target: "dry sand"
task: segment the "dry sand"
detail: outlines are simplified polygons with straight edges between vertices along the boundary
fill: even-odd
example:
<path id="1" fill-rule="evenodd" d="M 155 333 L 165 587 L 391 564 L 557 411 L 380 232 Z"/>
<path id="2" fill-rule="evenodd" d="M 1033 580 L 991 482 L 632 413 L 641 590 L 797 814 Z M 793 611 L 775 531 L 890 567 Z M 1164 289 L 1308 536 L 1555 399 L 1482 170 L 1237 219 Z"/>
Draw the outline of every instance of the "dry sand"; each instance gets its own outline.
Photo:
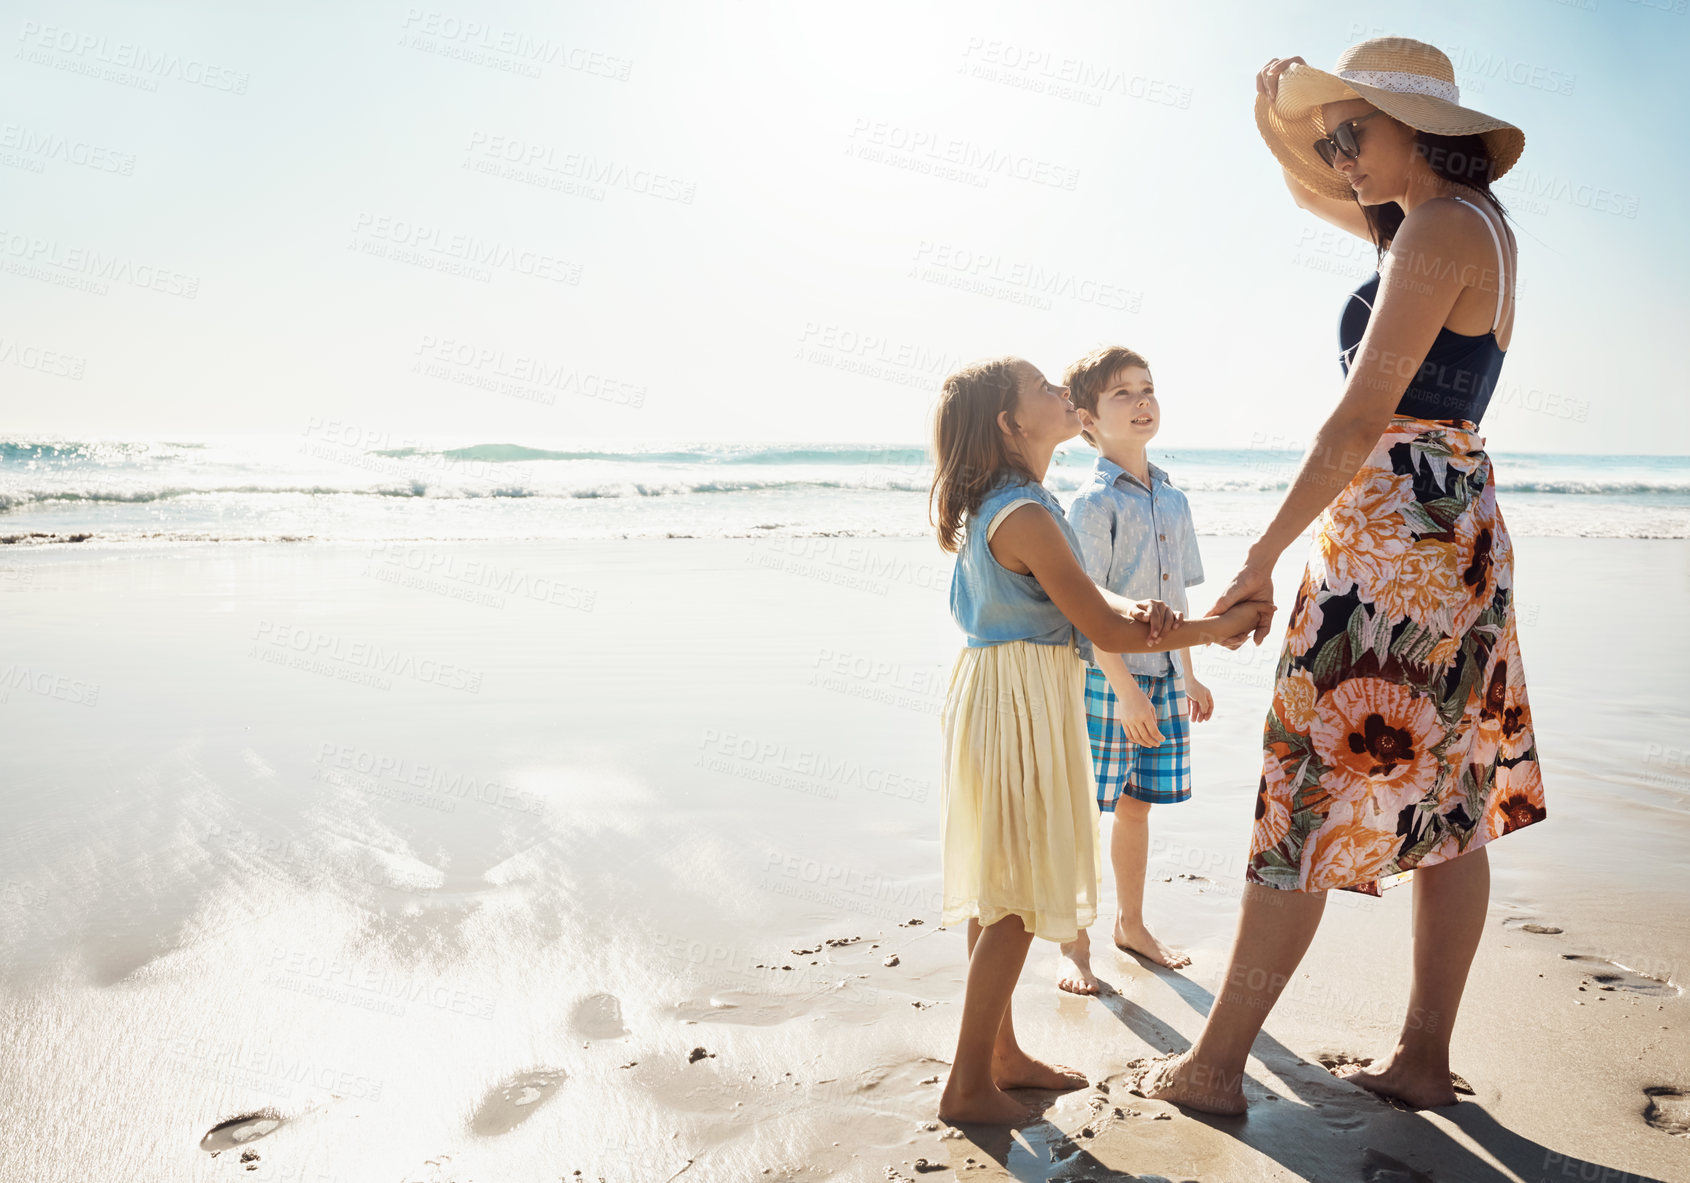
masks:
<path id="1" fill-rule="evenodd" d="M 945 611 L 949 566 L 929 540 L 824 539 L 596 544 L 184 545 L 158 550 L 19 548 L 0 555 L 7 816 L 0 857 L 0 1179 L 30 1180 L 871 1180 L 930 1178 L 1392 1181 L 1690 1179 L 1690 1022 L 1686 1021 L 1690 833 L 1688 543 L 1517 538 L 1522 644 L 1547 788 L 1548 822 L 1495 844 L 1492 915 L 1455 1033 L 1454 1067 L 1475 1091 L 1450 1110 L 1406 1114 L 1328 1075 L 1317 1061 L 1386 1051 L 1407 997 L 1409 889 L 1372 900 L 1336 892 L 1317 942 L 1256 1045 L 1244 1119 L 1205 1119 L 1129 1095 L 1129 1064 L 1194 1038 L 1217 983 L 1236 917 L 1276 635 L 1263 649 L 1198 655 L 1218 716 L 1195 729 L 1195 801 L 1154 811 L 1150 921 L 1195 960 L 1179 974 L 1100 954 L 1108 995 L 1087 1000 L 1055 990 L 1056 947 L 1036 941 L 1015 1002 L 1026 1047 L 1087 1072 L 1092 1088 L 1052 1098 L 1043 1120 L 1013 1132 L 950 1131 L 933 1120 L 962 1001 L 964 936 L 936 928 L 938 708 L 958 637 Z M 1205 607 L 1240 557 L 1241 540 L 1205 538 Z M 1278 582 L 1287 599 L 1301 556 L 1290 556 Z"/>

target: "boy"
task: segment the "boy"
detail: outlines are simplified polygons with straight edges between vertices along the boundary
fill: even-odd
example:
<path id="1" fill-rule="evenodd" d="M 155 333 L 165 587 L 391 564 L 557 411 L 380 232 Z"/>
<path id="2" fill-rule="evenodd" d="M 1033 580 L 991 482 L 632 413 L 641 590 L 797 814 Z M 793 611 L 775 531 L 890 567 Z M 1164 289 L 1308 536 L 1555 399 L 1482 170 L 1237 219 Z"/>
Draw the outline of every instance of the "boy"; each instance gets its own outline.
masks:
<path id="1" fill-rule="evenodd" d="M 1083 565 L 1095 584 L 1132 599 L 1161 599 L 1177 612 L 1187 612 L 1186 588 L 1204 580 L 1187 498 L 1146 455 L 1146 446 L 1159 430 L 1160 411 L 1147 361 L 1129 348 L 1111 347 L 1094 352 L 1071 365 L 1063 378 L 1082 424 L 1082 436 L 1100 452 L 1092 479 L 1074 498 L 1066 514 L 1082 546 Z M 1189 648 L 1165 653 L 1117 654 L 1095 651 L 1087 670 L 1088 721 L 1100 810 L 1114 814 L 1111 851 L 1119 909 L 1113 936 L 1117 947 L 1173 969 L 1190 964 L 1189 956 L 1164 945 L 1145 927 L 1142 910 L 1148 850 L 1148 818 L 1151 805 L 1190 799 L 1188 720 L 1204 721 L 1213 715 L 1213 695 L 1192 673 Z M 1057 984 L 1072 993 L 1097 994 L 1099 985 L 1089 966 L 1089 935 L 1083 928 L 1074 942 L 1060 946 L 1069 964 Z"/>

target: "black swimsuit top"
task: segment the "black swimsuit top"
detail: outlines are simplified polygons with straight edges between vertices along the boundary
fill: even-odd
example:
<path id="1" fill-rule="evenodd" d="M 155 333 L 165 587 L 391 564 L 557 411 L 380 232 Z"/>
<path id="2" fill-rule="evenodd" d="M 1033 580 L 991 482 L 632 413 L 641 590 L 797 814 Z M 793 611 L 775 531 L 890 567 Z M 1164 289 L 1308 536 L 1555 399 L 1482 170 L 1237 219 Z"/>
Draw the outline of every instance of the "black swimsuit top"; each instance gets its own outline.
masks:
<path id="1" fill-rule="evenodd" d="M 1455 333 L 1446 327 L 1441 329 L 1399 403 L 1394 414 L 1433 419 L 1460 419 L 1478 425 L 1496 387 L 1505 353 L 1495 337 L 1502 313 L 1506 288 L 1506 256 L 1494 225 L 1484 217 L 1502 258 L 1496 315 L 1490 332 L 1475 336 Z M 1345 375 L 1366 329 L 1381 278 L 1377 270 L 1347 300 L 1339 321 L 1340 365 Z M 1472 203 L 1458 197 L 1454 199 L 1477 209 Z"/>

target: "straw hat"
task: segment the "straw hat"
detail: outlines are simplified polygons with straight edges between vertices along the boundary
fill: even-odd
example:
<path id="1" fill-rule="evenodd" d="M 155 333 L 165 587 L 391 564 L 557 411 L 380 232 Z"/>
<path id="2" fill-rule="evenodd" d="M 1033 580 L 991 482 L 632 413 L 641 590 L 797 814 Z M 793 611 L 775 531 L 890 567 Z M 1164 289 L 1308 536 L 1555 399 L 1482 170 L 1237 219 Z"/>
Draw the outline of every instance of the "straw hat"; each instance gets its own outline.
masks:
<path id="1" fill-rule="evenodd" d="M 1492 180 L 1506 173 L 1521 156 L 1525 133 L 1507 122 L 1460 105 L 1452 65 L 1446 54 L 1430 44 L 1402 37 L 1386 36 L 1364 41 L 1345 49 L 1332 73 L 1293 62 L 1280 76 L 1276 100 L 1258 92 L 1255 109 L 1257 126 L 1274 155 L 1308 190 L 1335 199 L 1351 199 L 1352 191 L 1344 176 L 1322 160 L 1311 145 L 1328 133 L 1318 121 L 1322 104 L 1360 98 L 1398 120 L 1422 131 L 1451 136 L 1482 134 L 1493 162 Z"/>

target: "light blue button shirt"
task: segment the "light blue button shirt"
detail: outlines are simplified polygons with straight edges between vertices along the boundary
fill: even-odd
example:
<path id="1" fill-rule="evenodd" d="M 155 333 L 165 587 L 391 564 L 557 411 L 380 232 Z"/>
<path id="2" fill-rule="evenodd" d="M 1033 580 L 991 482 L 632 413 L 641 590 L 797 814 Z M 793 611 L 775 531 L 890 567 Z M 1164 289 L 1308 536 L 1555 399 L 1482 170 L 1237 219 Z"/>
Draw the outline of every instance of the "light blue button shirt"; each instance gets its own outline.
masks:
<path id="1" fill-rule="evenodd" d="M 1057 499 L 1044 487 L 1008 469 L 996 479 L 978 507 L 967 516 L 964 538 L 953 572 L 949 598 L 953 617 L 965 635 L 967 647 L 984 647 L 1022 639 L 1043 645 L 1067 645 L 1082 657 L 1089 657 L 1089 642 L 1075 629 L 1032 575 L 1015 572 L 1002 565 L 990 551 L 989 535 L 993 522 L 1021 501 L 1042 505 L 1052 516 L 1078 561 L 1081 557 L 1079 542 Z"/>
<path id="2" fill-rule="evenodd" d="M 1179 612 L 1188 613 L 1186 588 L 1203 582 L 1204 575 L 1188 501 L 1183 492 L 1169 483 L 1167 473 L 1152 462 L 1147 465 L 1151 480 L 1148 487 L 1116 463 L 1100 455 L 1091 479 L 1072 500 L 1066 514 L 1080 542 L 1082 565 L 1094 582 L 1119 596 L 1134 600 L 1160 599 Z M 1157 676 L 1185 671 L 1177 653 L 1130 653 L 1122 655 L 1129 672 Z"/>

